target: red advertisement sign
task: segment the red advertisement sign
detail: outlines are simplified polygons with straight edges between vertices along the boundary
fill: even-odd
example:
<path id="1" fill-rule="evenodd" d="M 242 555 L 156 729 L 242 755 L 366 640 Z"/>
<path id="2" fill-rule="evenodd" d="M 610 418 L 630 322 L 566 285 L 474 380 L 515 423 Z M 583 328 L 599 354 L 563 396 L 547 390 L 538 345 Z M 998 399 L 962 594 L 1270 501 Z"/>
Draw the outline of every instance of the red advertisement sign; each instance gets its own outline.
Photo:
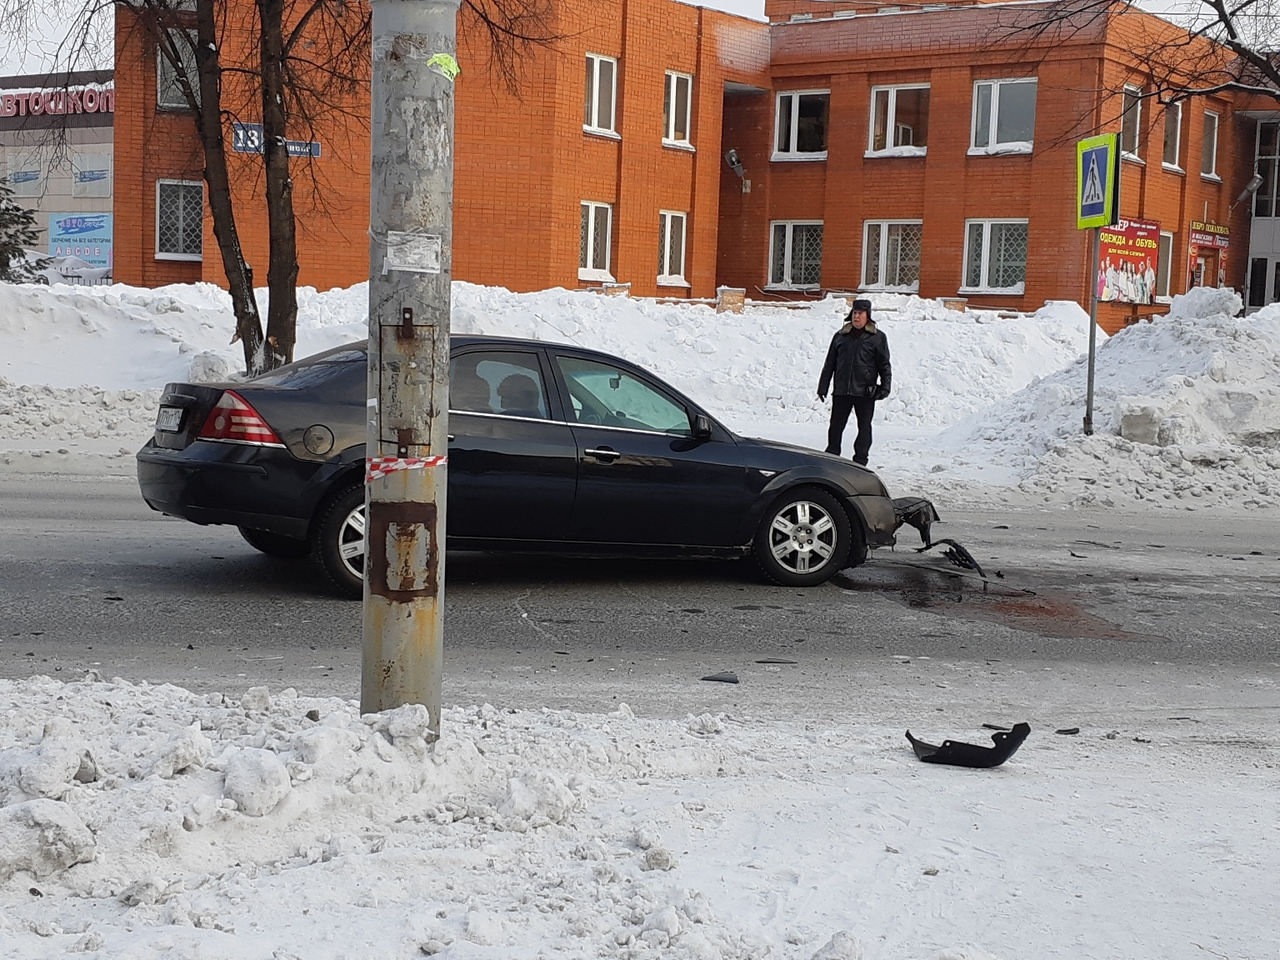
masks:
<path id="1" fill-rule="evenodd" d="M 1100 228 L 1099 241 L 1099 262 L 1097 266 L 1097 297 L 1099 301 L 1149 304 L 1153 302 L 1158 266 L 1159 237 L 1160 229 L 1157 222 L 1121 219 L 1114 226 Z"/>

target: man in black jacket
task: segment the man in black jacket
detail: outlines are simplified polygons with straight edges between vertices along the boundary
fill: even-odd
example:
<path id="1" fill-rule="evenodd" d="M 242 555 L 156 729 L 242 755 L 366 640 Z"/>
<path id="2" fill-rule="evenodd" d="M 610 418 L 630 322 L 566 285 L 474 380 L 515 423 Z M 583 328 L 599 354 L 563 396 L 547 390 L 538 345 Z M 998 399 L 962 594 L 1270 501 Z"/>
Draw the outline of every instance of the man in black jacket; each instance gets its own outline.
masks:
<path id="1" fill-rule="evenodd" d="M 858 430 L 854 445 L 853 461 L 866 466 L 872 441 L 872 421 L 875 402 L 889 397 L 891 381 L 890 357 L 887 339 L 871 319 L 871 301 L 857 298 L 845 323 L 833 337 L 820 377 L 817 393 L 819 399 L 825 402 L 829 386 L 834 394 L 826 452 L 838 455 L 841 451 L 841 441 L 851 410 L 856 416 Z"/>

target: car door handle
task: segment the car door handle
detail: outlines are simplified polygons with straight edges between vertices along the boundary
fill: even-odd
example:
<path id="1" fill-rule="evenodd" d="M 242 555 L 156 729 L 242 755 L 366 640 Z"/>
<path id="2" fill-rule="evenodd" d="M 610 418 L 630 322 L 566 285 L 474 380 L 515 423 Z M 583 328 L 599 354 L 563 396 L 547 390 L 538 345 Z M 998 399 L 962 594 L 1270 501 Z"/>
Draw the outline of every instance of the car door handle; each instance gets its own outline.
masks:
<path id="1" fill-rule="evenodd" d="M 619 452 L 607 447 L 586 449 L 585 455 L 606 463 L 612 462 L 622 456 Z"/>
<path id="2" fill-rule="evenodd" d="M 447 434 L 447 442 L 451 442 L 455 439 L 455 435 L 451 434 Z"/>

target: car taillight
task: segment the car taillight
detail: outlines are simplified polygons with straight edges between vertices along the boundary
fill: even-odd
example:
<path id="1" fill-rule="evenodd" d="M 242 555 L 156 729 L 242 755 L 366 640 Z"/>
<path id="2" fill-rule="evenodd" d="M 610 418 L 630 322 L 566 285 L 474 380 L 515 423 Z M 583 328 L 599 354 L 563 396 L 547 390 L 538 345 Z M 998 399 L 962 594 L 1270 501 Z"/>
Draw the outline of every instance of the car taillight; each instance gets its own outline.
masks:
<path id="1" fill-rule="evenodd" d="M 254 408 L 235 392 L 229 390 L 224 392 L 206 419 L 198 435 L 198 439 L 230 441 L 257 444 L 281 444 L 279 437 Z"/>

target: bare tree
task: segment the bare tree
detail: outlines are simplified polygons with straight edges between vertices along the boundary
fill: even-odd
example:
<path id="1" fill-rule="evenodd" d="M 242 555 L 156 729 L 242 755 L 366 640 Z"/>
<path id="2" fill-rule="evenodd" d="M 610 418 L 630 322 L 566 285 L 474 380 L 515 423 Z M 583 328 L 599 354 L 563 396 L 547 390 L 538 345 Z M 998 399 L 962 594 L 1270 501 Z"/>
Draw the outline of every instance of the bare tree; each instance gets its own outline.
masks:
<path id="1" fill-rule="evenodd" d="M 236 320 L 235 339 L 242 343 L 247 371 L 252 375 L 291 361 L 296 339 L 297 238 L 290 133 L 313 136 L 321 116 L 338 114 L 367 125 L 368 111 L 360 94 L 367 88 L 370 65 L 370 9 L 362 0 L 253 0 L 252 7 L 208 0 L 61 0 L 62 15 L 74 26 L 59 46 L 58 59 L 70 67 L 90 49 L 100 14 L 113 10 L 129 19 L 121 29 L 141 31 L 141 39 L 163 59 L 193 118 L 202 148 L 209 207 Z M 236 218 L 253 215 L 234 206 L 225 137 L 229 125 L 256 112 L 261 122 L 263 175 L 269 243 L 267 324 L 265 334 L 253 291 L 253 272 L 242 251 Z M 494 74 L 512 91 L 518 90 L 520 53 L 529 46 L 553 44 L 551 0 L 463 0 L 461 33 L 486 52 Z M 256 59 L 230 63 L 221 37 L 229 18 L 249 9 L 254 21 L 243 26 L 257 41 Z M 23 37 L 31 28 L 29 0 L 0 0 L 0 31 Z M 311 195 L 323 205 L 322 173 L 308 156 L 300 161 L 317 189 Z M 250 97 L 228 101 L 228 91 L 249 91 Z"/>
<path id="2" fill-rule="evenodd" d="M 1122 43 L 1150 78 L 1140 95 L 1167 103 L 1227 91 L 1253 93 L 1280 101 L 1280 0 L 1183 0 L 1156 15 L 1127 0 L 1048 0 L 1044 3 L 1003 11 L 993 41 L 1063 39 L 1102 28 L 1113 41 Z"/>

